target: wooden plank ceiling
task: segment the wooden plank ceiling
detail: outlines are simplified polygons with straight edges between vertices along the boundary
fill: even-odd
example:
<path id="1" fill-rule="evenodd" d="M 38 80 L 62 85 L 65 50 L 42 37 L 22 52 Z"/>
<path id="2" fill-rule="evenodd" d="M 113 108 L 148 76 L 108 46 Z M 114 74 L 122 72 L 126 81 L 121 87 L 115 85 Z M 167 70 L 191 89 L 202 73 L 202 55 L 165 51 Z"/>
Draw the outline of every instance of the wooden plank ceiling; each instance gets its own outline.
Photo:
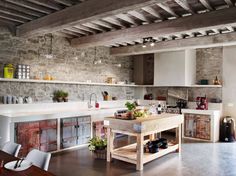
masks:
<path id="1" fill-rule="evenodd" d="M 116 47 L 121 47 L 137 45 L 143 42 L 143 38 L 148 37 L 154 37 L 156 42 L 162 42 L 195 37 L 208 36 L 225 33 L 235 32 L 236 26 L 236 18 L 227 20 L 229 16 L 224 16 L 224 13 L 230 15 L 236 13 L 235 6 L 236 0 L 145 0 L 91 0 L 0 0 L 0 22 L 6 24 L 14 25 L 19 36 L 26 36 L 39 35 L 47 33 L 55 33 L 71 39 L 72 45 L 79 47 L 101 46 Z M 190 26 L 191 19 L 195 20 L 203 20 L 198 22 L 200 27 L 196 25 Z M 159 33 L 148 29 L 156 29 L 154 28 L 163 29 Z M 219 19 L 213 20 L 211 16 L 215 15 Z M 131 37 L 127 37 L 126 35 L 135 34 Z M 180 26 L 183 21 L 184 28 Z M 165 29 L 170 32 L 163 33 Z M 170 27 L 176 30 L 169 30 Z M 139 33 L 139 30 L 146 31 Z M 148 31 L 150 31 L 150 36 L 148 36 Z M 193 27 L 198 30 L 192 30 Z M 208 20 L 212 20 L 212 28 L 211 21 Z"/>

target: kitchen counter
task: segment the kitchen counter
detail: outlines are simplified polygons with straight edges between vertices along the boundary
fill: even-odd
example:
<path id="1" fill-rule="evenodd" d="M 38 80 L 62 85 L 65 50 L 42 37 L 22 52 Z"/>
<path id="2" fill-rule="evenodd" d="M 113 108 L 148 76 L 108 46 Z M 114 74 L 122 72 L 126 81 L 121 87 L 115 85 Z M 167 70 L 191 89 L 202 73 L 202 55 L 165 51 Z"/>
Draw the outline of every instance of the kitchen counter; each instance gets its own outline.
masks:
<path id="1" fill-rule="evenodd" d="M 88 109 L 88 102 L 78 102 L 56 103 L 50 103 L 28 104 L 18 104 L 4 105 L 0 105 L 0 145 L 9 140 L 14 141 L 15 135 L 14 137 L 15 131 L 14 124 L 20 122 L 29 122 L 45 120 L 57 119 L 59 123 L 61 118 L 67 118 L 85 116 L 91 116 L 91 123 L 104 120 L 104 117 L 113 116 L 117 110 L 126 109 L 125 104 L 128 100 L 120 100 L 118 101 L 103 101 L 99 102 L 101 108 L 97 109 Z M 150 101 L 140 100 L 140 104 L 146 105 L 150 103 L 156 103 L 154 101 Z M 91 103 L 94 104 L 94 102 Z"/>

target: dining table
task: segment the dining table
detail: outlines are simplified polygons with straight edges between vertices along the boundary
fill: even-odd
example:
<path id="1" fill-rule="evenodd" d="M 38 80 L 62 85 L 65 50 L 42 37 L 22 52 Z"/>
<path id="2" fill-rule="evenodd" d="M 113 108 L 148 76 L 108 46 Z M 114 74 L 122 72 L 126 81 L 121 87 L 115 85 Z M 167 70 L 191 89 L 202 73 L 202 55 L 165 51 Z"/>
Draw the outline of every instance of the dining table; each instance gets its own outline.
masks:
<path id="1" fill-rule="evenodd" d="M 5 167 L 1 168 L 0 169 L 0 176 L 55 176 L 55 175 L 36 166 L 32 165 L 31 167 L 23 171 L 14 171 L 6 169 Z M 4 165 L 5 164 L 12 161 L 19 160 L 20 158 L 15 157 L 5 152 L 0 150 L 0 162 L 3 161 L 4 161 Z"/>

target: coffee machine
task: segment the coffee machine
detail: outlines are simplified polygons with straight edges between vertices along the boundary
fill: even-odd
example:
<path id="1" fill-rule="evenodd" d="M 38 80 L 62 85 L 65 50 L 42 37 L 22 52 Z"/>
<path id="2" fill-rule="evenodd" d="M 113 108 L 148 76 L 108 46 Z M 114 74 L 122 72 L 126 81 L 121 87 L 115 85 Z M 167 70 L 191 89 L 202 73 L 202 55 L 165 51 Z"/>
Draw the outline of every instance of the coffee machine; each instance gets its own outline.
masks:
<path id="1" fill-rule="evenodd" d="M 197 108 L 195 109 L 202 110 L 208 110 L 208 100 L 206 96 L 204 97 L 197 97 L 196 100 Z"/>

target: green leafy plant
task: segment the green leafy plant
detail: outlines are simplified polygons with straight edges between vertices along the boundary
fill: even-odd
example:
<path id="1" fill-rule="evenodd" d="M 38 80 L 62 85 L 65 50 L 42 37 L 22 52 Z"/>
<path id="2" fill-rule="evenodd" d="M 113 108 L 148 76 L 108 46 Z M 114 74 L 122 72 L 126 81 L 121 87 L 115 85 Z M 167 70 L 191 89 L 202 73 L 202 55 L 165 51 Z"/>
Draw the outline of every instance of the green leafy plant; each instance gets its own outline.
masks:
<path id="1" fill-rule="evenodd" d="M 61 90 L 56 90 L 56 92 L 55 90 L 53 94 L 55 98 L 63 97 L 64 96 L 64 92 Z"/>
<path id="2" fill-rule="evenodd" d="M 134 103 L 126 102 L 125 106 L 126 106 L 129 111 L 131 111 L 135 109 L 136 108 L 136 104 Z"/>
<path id="3" fill-rule="evenodd" d="M 102 139 L 97 137 L 92 137 L 94 138 L 90 139 L 88 147 L 90 151 L 101 150 L 102 150 L 106 149 L 107 145 L 107 141 L 106 139 Z"/>

